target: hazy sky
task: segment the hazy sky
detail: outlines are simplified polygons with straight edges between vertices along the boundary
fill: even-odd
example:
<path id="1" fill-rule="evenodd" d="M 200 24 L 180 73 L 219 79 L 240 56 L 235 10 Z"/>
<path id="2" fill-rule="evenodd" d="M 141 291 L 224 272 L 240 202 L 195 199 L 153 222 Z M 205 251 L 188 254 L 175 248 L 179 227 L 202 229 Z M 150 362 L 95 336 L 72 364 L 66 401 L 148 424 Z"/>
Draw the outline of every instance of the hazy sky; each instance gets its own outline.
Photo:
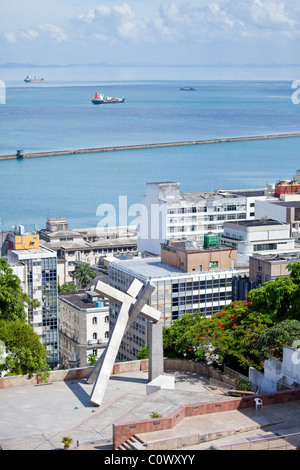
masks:
<path id="1" fill-rule="evenodd" d="M 13 62 L 29 62 L 42 65 L 49 64 L 82 64 L 92 62 L 104 62 L 112 64 L 193 65 L 224 63 L 234 64 L 257 63 L 299 63 L 300 9 L 300 0 L 107 0 L 0 0 L 0 63 Z"/>

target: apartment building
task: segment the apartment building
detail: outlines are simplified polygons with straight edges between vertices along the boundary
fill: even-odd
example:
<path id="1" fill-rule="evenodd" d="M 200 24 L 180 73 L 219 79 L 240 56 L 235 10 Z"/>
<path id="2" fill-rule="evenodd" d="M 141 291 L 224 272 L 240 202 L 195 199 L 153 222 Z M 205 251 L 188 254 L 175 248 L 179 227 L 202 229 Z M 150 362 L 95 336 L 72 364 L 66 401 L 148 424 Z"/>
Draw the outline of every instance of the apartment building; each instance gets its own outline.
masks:
<path id="1" fill-rule="evenodd" d="M 266 189 L 235 191 L 224 191 L 220 190 L 209 192 L 198 192 L 180 193 L 180 183 L 174 182 L 155 182 L 147 184 L 147 189 L 142 201 L 142 209 L 138 234 L 138 251 L 160 255 L 160 245 L 168 240 L 175 241 L 183 241 L 188 240 L 197 242 L 199 247 L 203 246 L 205 235 L 210 232 L 220 235 L 223 231 L 223 226 L 226 221 L 252 220 L 255 216 L 255 200 L 273 198 Z"/>
<path id="2" fill-rule="evenodd" d="M 71 293 L 60 293 L 58 297 L 58 320 L 59 342 L 59 362 L 69 367 L 85 367 L 89 365 L 89 354 L 99 358 L 107 346 L 109 335 L 109 309 L 108 302 L 101 297 L 93 290 L 87 291 L 82 290 Z"/>
<path id="3" fill-rule="evenodd" d="M 290 225 L 286 223 L 277 220 L 266 218 L 248 221 L 230 222 L 224 223 L 224 232 L 221 238 L 223 244 L 237 249 L 239 254 L 249 255 L 256 252 L 281 252 L 289 250 L 295 251 L 295 242 L 294 238 L 290 236 Z"/>
<path id="4" fill-rule="evenodd" d="M 76 264 L 85 263 L 91 264 L 94 267 L 102 268 L 104 258 L 108 256 L 134 256 L 137 252 L 137 228 L 133 226 L 127 227 L 104 227 L 73 229 L 69 229 L 67 218 L 48 218 L 46 224 L 46 229 L 40 230 L 39 233 L 41 244 L 57 253 L 58 273 L 58 281 L 60 285 L 73 281 L 72 273 Z"/>
<path id="5" fill-rule="evenodd" d="M 27 314 L 29 323 L 31 324 L 45 346 L 48 354 L 48 362 L 51 367 L 57 366 L 58 360 L 58 341 L 57 318 L 57 257 L 56 252 L 44 247 L 40 246 L 39 236 L 35 233 L 26 233 L 23 226 L 15 226 L 13 232 L 7 234 L 6 240 L 3 245 L 4 255 L 16 274 L 20 277 L 23 288 L 30 298 L 39 301 L 40 305 L 37 309 L 29 308 Z"/>

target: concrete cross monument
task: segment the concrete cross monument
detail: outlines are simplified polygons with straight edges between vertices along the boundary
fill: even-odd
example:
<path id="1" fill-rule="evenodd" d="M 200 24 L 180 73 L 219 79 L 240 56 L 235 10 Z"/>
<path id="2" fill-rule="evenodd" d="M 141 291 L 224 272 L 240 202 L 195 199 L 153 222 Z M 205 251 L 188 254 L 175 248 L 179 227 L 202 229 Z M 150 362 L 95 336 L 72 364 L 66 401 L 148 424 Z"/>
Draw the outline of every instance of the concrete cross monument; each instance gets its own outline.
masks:
<path id="1" fill-rule="evenodd" d="M 151 328 L 156 327 L 162 313 L 146 304 L 155 289 L 155 287 L 149 283 L 145 285 L 136 278 L 130 286 L 126 293 L 120 291 L 99 280 L 94 290 L 101 293 L 105 297 L 121 305 L 115 325 L 106 348 L 92 370 L 87 379 L 87 383 L 94 383 L 93 389 L 90 398 L 90 402 L 94 405 L 100 406 L 102 402 L 112 370 L 123 337 L 139 315 L 140 315 L 151 321 Z M 151 380 L 162 373 L 163 369 L 163 359 L 162 336 L 158 333 L 151 332 L 149 350 L 149 376 Z M 155 349 L 158 360 L 153 361 L 153 350 Z M 154 367 L 157 367 L 157 371 L 153 372 Z"/>

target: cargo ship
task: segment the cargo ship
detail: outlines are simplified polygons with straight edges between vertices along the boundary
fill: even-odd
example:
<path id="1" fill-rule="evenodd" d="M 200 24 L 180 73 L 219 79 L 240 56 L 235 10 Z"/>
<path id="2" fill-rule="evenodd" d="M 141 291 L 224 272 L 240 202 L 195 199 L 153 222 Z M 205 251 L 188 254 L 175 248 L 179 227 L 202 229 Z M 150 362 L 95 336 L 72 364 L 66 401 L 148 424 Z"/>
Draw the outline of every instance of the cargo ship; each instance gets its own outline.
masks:
<path id="1" fill-rule="evenodd" d="M 27 76 L 24 80 L 24 82 L 28 83 L 43 82 L 44 80 L 44 78 L 30 77 L 32 76 L 28 75 Z"/>
<path id="2" fill-rule="evenodd" d="M 185 87 L 181 87 L 180 90 L 183 91 L 196 91 L 196 88 L 195 88 L 191 86 L 183 86 Z"/>
<path id="3" fill-rule="evenodd" d="M 93 96 L 92 100 L 91 100 L 93 104 L 104 104 L 123 103 L 125 100 L 125 98 L 108 97 L 103 95 L 104 94 L 99 94 L 96 92 L 95 96 Z"/>

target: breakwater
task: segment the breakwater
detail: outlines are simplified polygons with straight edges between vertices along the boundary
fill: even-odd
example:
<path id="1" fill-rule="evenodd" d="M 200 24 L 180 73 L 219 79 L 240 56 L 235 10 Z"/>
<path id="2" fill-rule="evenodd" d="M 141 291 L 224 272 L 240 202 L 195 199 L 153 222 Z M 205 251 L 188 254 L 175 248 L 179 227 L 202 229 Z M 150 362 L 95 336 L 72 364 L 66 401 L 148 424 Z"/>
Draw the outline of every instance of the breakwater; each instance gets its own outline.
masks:
<path id="1" fill-rule="evenodd" d="M 43 157 L 67 155 L 108 152 L 126 150 L 128 150 L 158 148 L 179 146 L 198 145 L 217 143 L 235 142 L 242 141 L 260 140 L 284 138 L 300 137 L 300 133 L 291 133 L 287 134 L 281 134 L 257 136 L 236 137 L 211 139 L 176 142 L 130 145 L 94 148 L 80 149 L 53 151 L 26 153 L 22 150 L 17 150 L 16 154 L 8 155 L 0 155 L 0 160 L 19 159 L 39 157 Z"/>

